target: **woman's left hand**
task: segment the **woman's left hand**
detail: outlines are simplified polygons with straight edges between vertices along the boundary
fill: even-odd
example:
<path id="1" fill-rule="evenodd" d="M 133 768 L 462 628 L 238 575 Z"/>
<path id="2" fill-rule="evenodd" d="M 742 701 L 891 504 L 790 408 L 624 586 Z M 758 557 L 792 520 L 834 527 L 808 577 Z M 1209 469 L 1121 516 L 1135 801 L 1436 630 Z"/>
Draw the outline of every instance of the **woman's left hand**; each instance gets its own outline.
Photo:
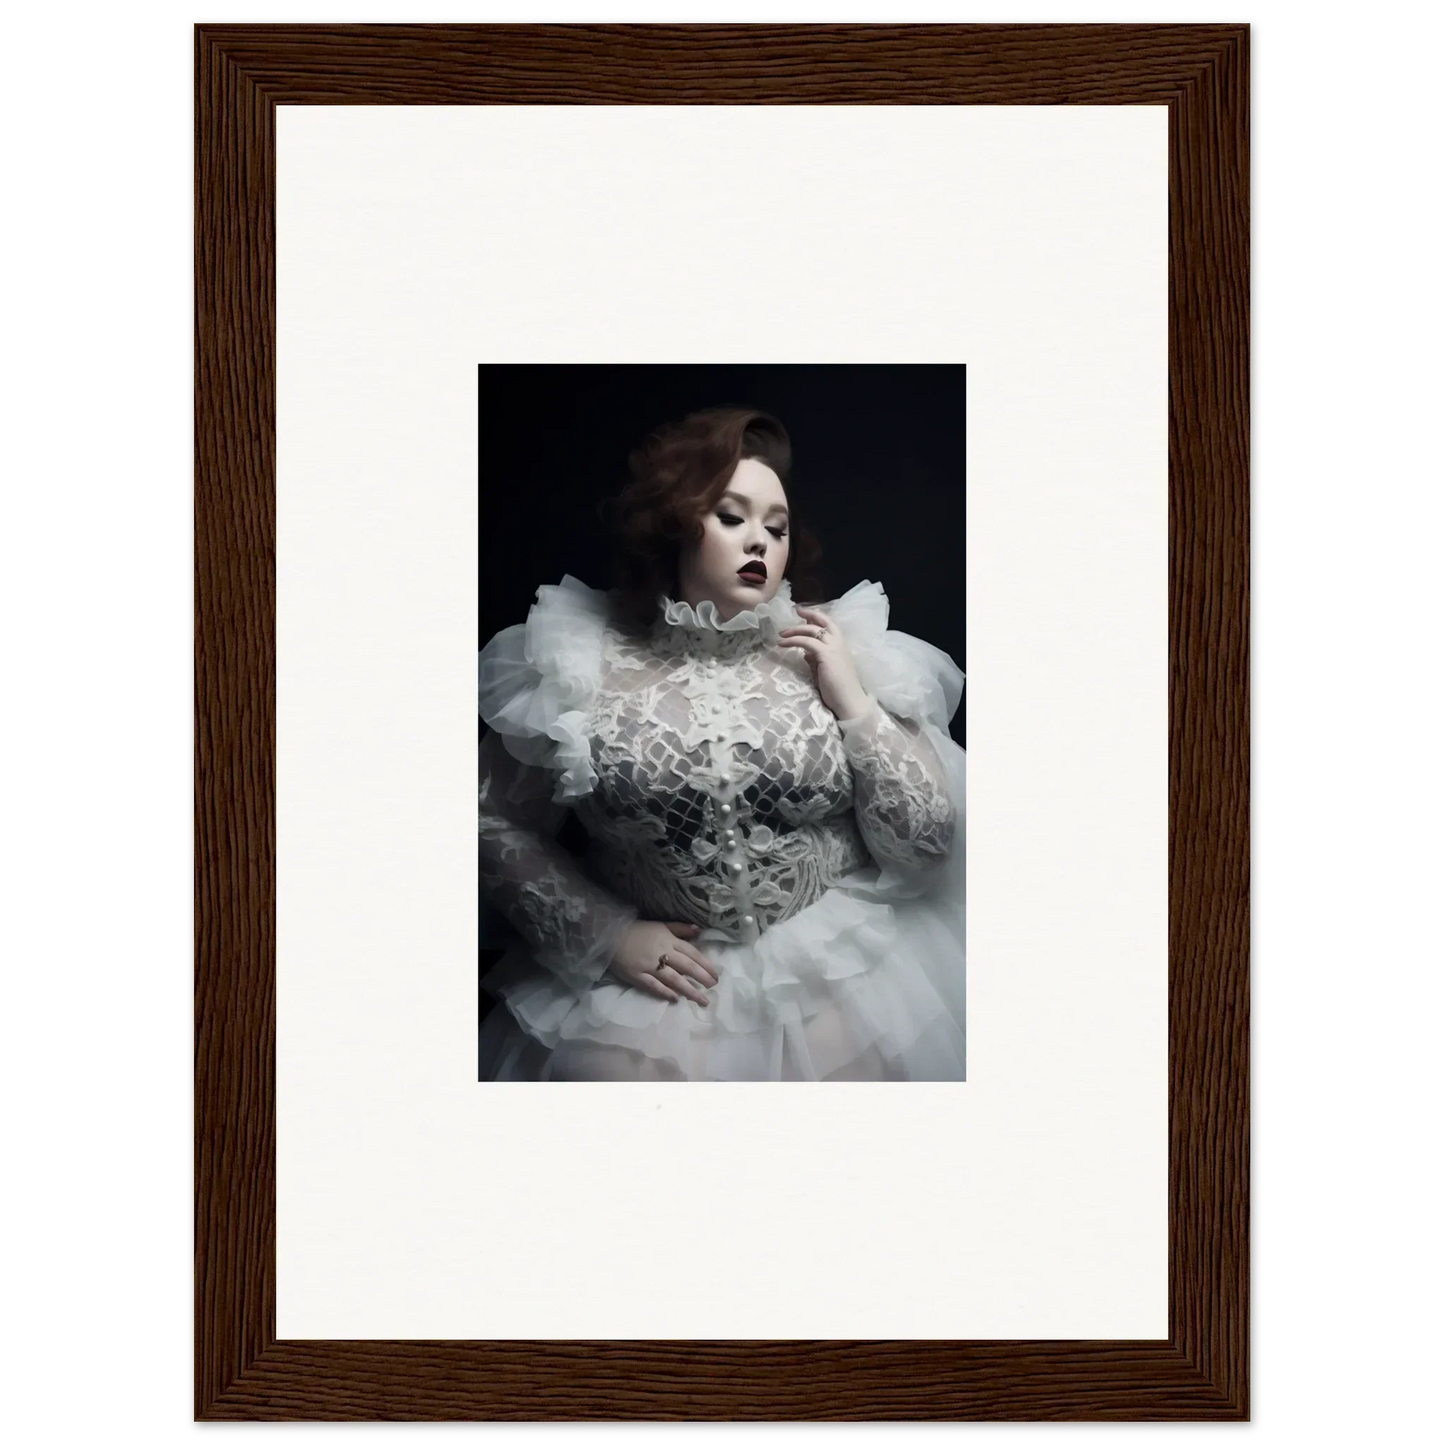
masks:
<path id="1" fill-rule="evenodd" d="M 781 645 L 800 649 L 804 652 L 823 702 L 840 721 L 847 721 L 863 716 L 873 702 L 862 686 L 844 634 L 832 618 L 817 609 L 800 607 L 796 609 L 808 625 L 784 629 L 779 635 Z"/>

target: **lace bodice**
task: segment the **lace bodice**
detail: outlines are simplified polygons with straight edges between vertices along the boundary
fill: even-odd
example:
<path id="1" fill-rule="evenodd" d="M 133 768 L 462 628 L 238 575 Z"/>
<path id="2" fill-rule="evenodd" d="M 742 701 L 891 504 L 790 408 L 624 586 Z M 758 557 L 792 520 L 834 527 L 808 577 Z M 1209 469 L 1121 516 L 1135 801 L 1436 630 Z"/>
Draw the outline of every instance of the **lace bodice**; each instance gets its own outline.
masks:
<path id="1" fill-rule="evenodd" d="M 707 938 L 751 942 L 862 868 L 883 868 L 904 888 L 922 889 L 951 846 L 956 821 L 943 769 L 919 722 L 957 701 L 956 670 L 938 650 L 878 626 L 881 590 L 866 584 L 832 606 L 875 702 L 863 717 L 840 724 L 823 704 L 801 652 L 777 645 L 778 631 L 800 621 L 785 585 L 771 602 L 724 622 L 706 601 L 697 609 L 667 599 L 651 634 L 637 638 L 611 622 L 607 598 L 568 578 L 561 588 L 543 588 L 528 624 L 499 633 L 481 657 L 481 710 L 492 729 L 480 749 L 479 824 L 482 884 L 527 938 L 540 962 L 579 987 L 601 976 L 622 931 L 637 917 L 698 923 Z M 583 867 L 549 840 L 571 805 L 591 840 Z"/>

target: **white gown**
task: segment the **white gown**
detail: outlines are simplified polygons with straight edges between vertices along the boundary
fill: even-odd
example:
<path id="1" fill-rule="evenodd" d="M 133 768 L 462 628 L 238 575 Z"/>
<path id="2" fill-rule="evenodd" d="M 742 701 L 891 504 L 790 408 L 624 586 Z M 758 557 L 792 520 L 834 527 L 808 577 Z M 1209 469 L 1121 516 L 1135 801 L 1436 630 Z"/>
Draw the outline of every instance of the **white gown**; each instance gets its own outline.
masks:
<path id="1" fill-rule="evenodd" d="M 962 675 L 945 652 L 887 627 L 888 602 L 879 584 L 864 582 L 825 607 L 846 635 L 862 684 L 876 703 L 863 717 L 841 724 L 822 702 L 801 651 L 778 644 L 778 631 L 801 623 L 785 581 L 774 600 L 721 622 L 713 604 L 665 603 L 651 634 L 640 640 L 612 624 L 607 595 L 569 577 L 540 589 L 527 621 L 499 632 L 479 656 L 479 710 L 490 730 L 480 746 L 479 841 L 482 891 L 523 936 L 482 981 L 499 1000 L 480 1028 L 482 1080 L 958 1080 L 964 1078 L 964 754 L 945 731 L 961 695 Z M 636 919 L 700 924 L 693 941 L 720 973 L 708 1005 L 660 999 L 623 983 L 606 970 L 619 935 Z M 551 840 L 571 807 L 591 839 L 583 866 Z"/>

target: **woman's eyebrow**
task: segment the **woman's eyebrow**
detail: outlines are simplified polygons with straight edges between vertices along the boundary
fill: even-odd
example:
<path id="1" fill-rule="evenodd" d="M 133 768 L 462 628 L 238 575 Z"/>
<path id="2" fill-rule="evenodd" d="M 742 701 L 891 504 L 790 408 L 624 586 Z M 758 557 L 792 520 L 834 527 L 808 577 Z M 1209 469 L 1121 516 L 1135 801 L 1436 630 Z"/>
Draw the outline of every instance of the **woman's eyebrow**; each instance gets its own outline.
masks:
<path id="1" fill-rule="evenodd" d="M 752 504 L 750 499 L 740 494 L 729 491 L 722 493 L 719 500 L 729 499 L 745 509 L 750 509 Z M 774 513 L 780 513 L 785 517 L 789 516 L 788 508 L 780 503 L 775 503 L 766 509 L 765 515 L 770 515 Z"/>

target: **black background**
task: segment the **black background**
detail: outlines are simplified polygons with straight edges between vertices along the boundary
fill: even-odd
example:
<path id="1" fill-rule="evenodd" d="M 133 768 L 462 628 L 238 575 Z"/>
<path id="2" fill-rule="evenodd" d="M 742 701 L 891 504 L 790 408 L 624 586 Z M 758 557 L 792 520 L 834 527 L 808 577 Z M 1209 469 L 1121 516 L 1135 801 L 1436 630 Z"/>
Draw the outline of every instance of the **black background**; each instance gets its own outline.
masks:
<path id="1" fill-rule="evenodd" d="M 524 620 L 539 586 L 571 573 L 594 588 L 611 586 L 609 537 L 596 508 L 626 482 L 628 453 L 656 426 L 711 405 L 752 406 L 779 417 L 794 445 L 790 498 L 822 544 L 826 596 L 836 597 L 862 579 L 881 582 L 890 600 L 890 626 L 937 645 L 965 668 L 965 367 L 958 365 L 509 365 L 479 367 L 480 590 L 479 645 L 502 627 Z M 964 742 L 962 705 L 951 727 L 956 741 Z"/>

